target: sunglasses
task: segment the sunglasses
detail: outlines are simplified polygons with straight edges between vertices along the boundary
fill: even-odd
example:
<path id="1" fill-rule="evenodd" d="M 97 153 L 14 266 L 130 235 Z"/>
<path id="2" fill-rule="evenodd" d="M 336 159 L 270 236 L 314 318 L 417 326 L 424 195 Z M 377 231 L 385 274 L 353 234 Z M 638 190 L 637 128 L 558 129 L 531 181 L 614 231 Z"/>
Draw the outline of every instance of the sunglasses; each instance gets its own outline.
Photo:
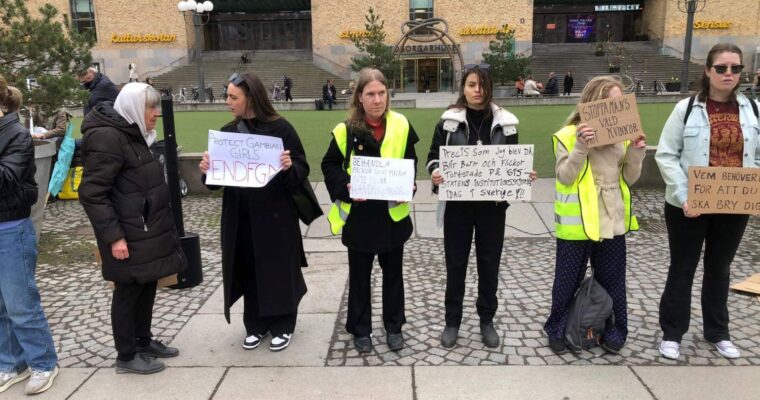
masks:
<path id="1" fill-rule="evenodd" d="M 228 83 L 231 83 L 236 86 L 240 86 L 240 84 L 245 82 L 243 76 L 236 73 L 232 75 L 231 75 L 228 81 Z"/>
<path id="2" fill-rule="evenodd" d="M 484 63 L 480 63 L 482 64 L 467 64 L 463 67 L 465 71 L 466 72 L 472 70 L 476 68 L 481 70 L 488 71 L 490 70 L 490 64 Z"/>
<path id="3" fill-rule="evenodd" d="M 724 74 L 728 70 L 729 66 L 725 65 L 713 65 L 712 68 L 714 68 L 717 73 L 720 74 Z M 730 65 L 731 73 L 733 74 L 737 74 L 741 73 L 744 67 L 744 65 L 732 65 L 731 67 Z"/>

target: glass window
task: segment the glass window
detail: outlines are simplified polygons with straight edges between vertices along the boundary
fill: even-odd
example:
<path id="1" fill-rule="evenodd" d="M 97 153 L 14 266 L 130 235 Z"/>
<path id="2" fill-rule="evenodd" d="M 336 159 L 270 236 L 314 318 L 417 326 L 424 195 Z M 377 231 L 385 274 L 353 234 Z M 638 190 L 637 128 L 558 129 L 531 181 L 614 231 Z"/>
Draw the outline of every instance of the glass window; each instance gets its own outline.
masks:
<path id="1" fill-rule="evenodd" d="M 433 13 L 434 8 L 433 4 L 433 0 L 410 0 L 410 15 L 409 20 L 423 20 L 431 18 L 434 16 Z"/>
<path id="2" fill-rule="evenodd" d="M 92 0 L 71 0 L 71 15 L 72 23 L 78 33 L 92 32 L 93 36 L 96 37 L 95 15 Z"/>

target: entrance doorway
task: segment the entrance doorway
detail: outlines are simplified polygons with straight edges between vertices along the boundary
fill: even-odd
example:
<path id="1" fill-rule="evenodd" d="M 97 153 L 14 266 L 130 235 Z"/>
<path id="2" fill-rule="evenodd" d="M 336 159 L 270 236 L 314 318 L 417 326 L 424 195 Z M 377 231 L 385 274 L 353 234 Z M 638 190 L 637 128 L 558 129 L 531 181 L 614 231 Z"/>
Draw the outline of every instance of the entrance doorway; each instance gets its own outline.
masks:
<path id="1" fill-rule="evenodd" d="M 447 58 L 406 58 L 402 60 L 401 71 L 401 91 L 409 93 L 421 93 L 430 92 L 451 91 L 452 87 L 451 76 L 451 60 Z"/>

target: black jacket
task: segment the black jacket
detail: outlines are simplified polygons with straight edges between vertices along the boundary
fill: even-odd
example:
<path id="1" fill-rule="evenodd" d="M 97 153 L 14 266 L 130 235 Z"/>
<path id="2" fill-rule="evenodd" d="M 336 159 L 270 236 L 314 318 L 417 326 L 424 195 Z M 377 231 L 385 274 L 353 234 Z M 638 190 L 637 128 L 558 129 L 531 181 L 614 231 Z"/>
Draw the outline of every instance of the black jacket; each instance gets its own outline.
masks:
<path id="1" fill-rule="evenodd" d="M 574 83 L 574 78 L 570 75 L 565 75 L 563 84 L 564 88 L 565 91 L 569 91 L 571 90 Z"/>
<path id="2" fill-rule="evenodd" d="M 327 85 L 329 84 L 324 84 L 322 90 L 322 95 L 324 100 L 335 100 L 336 98 L 336 90 L 334 85 L 333 84 Z"/>
<path id="3" fill-rule="evenodd" d="M 102 273 L 106 280 L 122 283 L 147 283 L 184 270 L 187 262 L 180 246 L 175 227 L 168 189 L 161 164 L 154 158 L 136 124 L 130 124 L 108 104 L 100 103 L 85 118 L 82 125 L 83 139 L 81 148 L 84 168 L 82 180 L 79 189 L 79 199 L 93 226 L 102 260 Z M 117 260 L 112 256 L 111 243 L 124 238 L 128 244 L 129 257 L 124 260 Z"/>
<path id="4" fill-rule="evenodd" d="M 558 81 L 556 77 L 551 77 L 548 81 L 545 89 L 545 93 L 548 94 L 558 94 L 559 92 Z"/>
<path id="5" fill-rule="evenodd" d="M 307 291 L 301 268 L 307 266 L 299 222 L 290 189 L 302 184 L 309 174 L 309 168 L 304 150 L 296 131 L 288 121 L 282 118 L 271 122 L 263 122 L 256 119 L 244 121 L 249 132 L 256 134 L 282 138 L 284 149 L 290 151 L 292 166 L 286 171 L 281 171 L 263 188 L 224 187 L 221 220 L 221 236 L 225 318 L 230 321 L 230 307 L 248 290 L 258 298 L 257 317 L 262 317 L 296 313 L 301 299 Z M 228 124 L 220 130 L 227 132 L 238 132 L 236 124 Z M 246 282 L 251 282 L 251 272 L 255 277 L 255 288 L 245 288 Z M 219 189 L 219 186 L 209 186 L 210 189 Z"/>
<path id="6" fill-rule="evenodd" d="M 411 218 L 407 217 L 398 222 L 394 222 L 391 218 L 388 211 L 388 201 L 374 200 L 368 200 L 364 202 L 352 202 L 347 185 L 350 181 L 350 175 L 343 169 L 344 157 L 333 138 L 323 159 L 321 165 L 327 189 L 333 202 L 337 199 L 352 204 L 350 213 L 342 232 L 342 243 L 351 250 L 373 253 L 386 252 L 404 244 L 410 237 L 413 229 Z M 370 132 L 354 130 L 352 134 L 355 139 L 353 146 L 354 156 L 380 157 L 380 148 L 382 143 L 377 142 Z M 420 140 L 410 123 L 404 159 L 413 159 L 416 171 L 417 160 L 414 145 Z"/>
<path id="7" fill-rule="evenodd" d="M 31 207 L 37 202 L 38 190 L 34 176 L 36 171 L 33 142 L 30 134 L 19 122 L 18 113 L 14 112 L 0 117 L 0 222 L 22 219 L 28 217 L 31 213 Z"/>
<path id="8" fill-rule="evenodd" d="M 85 116 L 98 104 L 102 102 L 114 102 L 119 92 L 115 85 L 111 82 L 109 78 L 101 73 L 97 73 L 92 81 L 83 85 L 84 87 L 90 91 L 90 95 L 88 103 L 85 106 L 83 111 Z"/>

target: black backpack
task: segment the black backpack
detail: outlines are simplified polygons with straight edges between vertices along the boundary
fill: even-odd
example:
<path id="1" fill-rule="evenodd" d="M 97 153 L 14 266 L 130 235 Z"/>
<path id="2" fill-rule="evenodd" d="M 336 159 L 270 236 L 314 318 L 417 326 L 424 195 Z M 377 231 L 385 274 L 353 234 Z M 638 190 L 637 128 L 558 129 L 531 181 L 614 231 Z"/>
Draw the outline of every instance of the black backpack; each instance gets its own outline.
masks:
<path id="1" fill-rule="evenodd" d="M 576 293 L 569 310 L 565 332 L 566 343 L 571 350 L 578 351 L 591 348 L 600 344 L 605 331 L 614 324 L 613 303 L 611 296 L 606 291 L 593 277 L 593 268 L 592 275 L 584 279 Z"/>

